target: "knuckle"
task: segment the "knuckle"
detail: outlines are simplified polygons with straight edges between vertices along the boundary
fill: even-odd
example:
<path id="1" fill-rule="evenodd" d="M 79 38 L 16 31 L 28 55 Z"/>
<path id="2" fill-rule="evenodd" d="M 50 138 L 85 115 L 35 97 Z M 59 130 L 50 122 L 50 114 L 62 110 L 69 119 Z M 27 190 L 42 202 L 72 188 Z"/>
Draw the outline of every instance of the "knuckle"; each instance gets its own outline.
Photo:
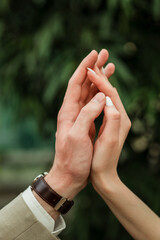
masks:
<path id="1" fill-rule="evenodd" d="M 80 143 L 80 145 L 85 147 L 86 146 L 88 145 L 88 140 L 87 135 L 85 135 L 80 132 L 76 131 L 76 132 L 71 130 L 67 135 L 67 142 L 70 143 L 74 146 L 78 146 Z"/>
<path id="2" fill-rule="evenodd" d="M 60 110 L 57 117 L 57 121 L 60 125 L 61 122 L 63 122 L 63 117 L 62 110 Z"/>
<path id="3" fill-rule="evenodd" d="M 57 121 L 60 122 L 61 120 L 61 111 L 59 111 L 57 117 Z"/>
<path id="4" fill-rule="evenodd" d="M 74 143 L 77 143 L 79 138 L 78 139 L 78 134 L 76 134 L 72 131 L 70 131 L 67 135 L 67 141 L 72 143 L 76 142 Z"/>
<path id="5" fill-rule="evenodd" d="M 57 153 L 58 151 L 61 155 L 65 155 L 66 154 L 67 146 L 67 142 L 61 139 L 58 139 L 56 143 L 56 147 Z"/>
<path id="6" fill-rule="evenodd" d="M 128 117 L 128 124 L 127 122 L 128 130 L 130 130 L 132 123 L 131 125 L 131 121 Z"/>
<path id="7" fill-rule="evenodd" d="M 129 118 L 127 116 L 127 120 L 126 118 L 125 121 L 123 123 L 123 127 L 124 131 L 126 134 L 127 135 L 131 127 L 131 122 Z"/>
<path id="8" fill-rule="evenodd" d="M 88 115 L 89 111 L 89 108 L 86 106 L 82 108 L 81 111 L 82 116 L 87 115 Z"/>
<path id="9" fill-rule="evenodd" d="M 70 131 L 67 135 L 67 140 L 69 141 L 73 141 L 75 138 L 75 134 L 74 136 L 73 132 Z"/>
<path id="10" fill-rule="evenodd" d="M 113 120 L 120 120 L 121 116 L 119 112 L 116 110 L 117 111 L 113 111 L 110 115 L 110 118 Z"/>
<path id="11" fill-rule="evenodd" d="M 68 88 L 72 87 L 73 86 L 73 82 L 74 78 L 71 77 L 68 83 Z"/>
<path id="12" fill-rule="evenodd" d="M 112 138 L 111 136 L 111 138 L 107 140 L 107 144 L 110 148 L 114 148 L 118 143 L 118 138 L 117 138 L 113 136 Z"/>

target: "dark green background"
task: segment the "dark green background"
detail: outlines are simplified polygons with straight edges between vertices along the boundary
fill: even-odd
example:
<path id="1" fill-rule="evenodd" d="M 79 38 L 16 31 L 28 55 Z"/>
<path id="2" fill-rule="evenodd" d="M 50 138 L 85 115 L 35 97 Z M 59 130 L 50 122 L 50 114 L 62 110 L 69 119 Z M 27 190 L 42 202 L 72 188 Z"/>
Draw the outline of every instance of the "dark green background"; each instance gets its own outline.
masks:
<path id="1" fill-rule="evenodd" d="M 160 0 L 109 0 L 105 1 L 101 0 L 26 0 L 0 0 L 0 7 L 0 182 L 0 203 L 1 207 L 13 198 L 28 185 L 39 172 L 46 170 L 51 166 L 54 153 L 54 137 L 56 129 L 56 117 L 62 101 L 68 80 L 82 59 L 93 49 L 99 51 L 103 48 L 107 48 L 110 53 L 109 61 L 113 61 L 116 66 L 116 73 L 110 80 L 118 90 L 125 107 L 132 122 L 132 127 L 121 156 L 119 164 L 119 173 L 122 180 L 159 215 L 160 211 L 160 129 L 159 125 L 160 117 L 160 69 L 159 65 L 160 57 Z M 75 206 L 66 219 L 67 223 L 67 230 L 62 234 L 61 238 L 66 240 L 73 239 L 93 240 L 98 239 L 117 240 L 121 239 L 125 240 L 132 239 L 119 223 L 90 185 L 75 199 Z"/>

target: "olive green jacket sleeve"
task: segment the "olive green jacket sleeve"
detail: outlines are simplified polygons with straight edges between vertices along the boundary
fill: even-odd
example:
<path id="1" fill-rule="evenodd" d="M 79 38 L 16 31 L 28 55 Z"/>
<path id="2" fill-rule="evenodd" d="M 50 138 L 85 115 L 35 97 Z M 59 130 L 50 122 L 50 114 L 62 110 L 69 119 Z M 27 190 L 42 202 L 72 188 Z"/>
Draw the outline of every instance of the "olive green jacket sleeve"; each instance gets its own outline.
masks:
<path id="1" fill-rule="evenodd" d="M 0 210 L 0 240 L 56 240 L 60 238 L 58 238 L 53 236 L 35 217 L 24 201 L 21 195 L 20 195 L 16 198 L 6 206 Z"/>

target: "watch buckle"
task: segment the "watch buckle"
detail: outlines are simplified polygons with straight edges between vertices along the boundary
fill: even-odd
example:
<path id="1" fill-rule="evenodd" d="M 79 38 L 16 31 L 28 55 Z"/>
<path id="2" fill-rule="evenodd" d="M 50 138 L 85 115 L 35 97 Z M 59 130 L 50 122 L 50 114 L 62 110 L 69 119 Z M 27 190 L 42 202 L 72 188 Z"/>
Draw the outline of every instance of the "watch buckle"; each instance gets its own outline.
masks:
<path id="1" fill-rule="evenodd" d="M 67 200 L 67 199 L 62 197 L 59 202 L 58 202 L 54 208 L 57 212 L 58 210 Z"/>

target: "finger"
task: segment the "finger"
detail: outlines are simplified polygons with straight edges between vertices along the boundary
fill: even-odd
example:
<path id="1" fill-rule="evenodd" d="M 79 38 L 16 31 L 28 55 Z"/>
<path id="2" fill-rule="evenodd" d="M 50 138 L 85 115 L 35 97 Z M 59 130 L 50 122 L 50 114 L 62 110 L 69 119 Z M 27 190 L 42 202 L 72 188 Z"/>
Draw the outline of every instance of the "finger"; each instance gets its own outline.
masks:
<path id="1" fill-rule="evenodd" d="M 109 57 L 109 53 L 108 52 L 106 49 L 102 49 L 99 54 L 98 57 L 96 64 L 96 65 L 98 68 L 102 68 L 107 61 Z"/>
<path id="2" fill-rule="evenodd" d="M 98 68 L 102 68 L 107 61 L 109 56 L 109 54 L 107 50 L 106 49 L 102 49 L 98 55 L 98 59 L 97 60 L 96 65 Z M 86 100 L 88 96 L 89 91 L 91 84 L 90 80 L 87 77 L 82 87 L 82 91 L 81 100 L 82 102 L 86 102 Z M 90 99 L 94 96 L 93 94 L 92 97 Z M 109 70 L 110 72 L 110 67 Z M 107 71 L 108 73 L 108 68 Z M 96 92 L 98 91 L 93 91 Z"/>
<path id="3" fill-rule="evenodd" d="M 100 91 L 104 93 L 105 95 L 110 97 L 111 98 L 114 105 L 119 112 L 120 112 L 121 116 L 121 124 L 120 133 L 121 141 L 119 142 L 123 142 L 126 138 L 128 134 L 129 130 L 131 126 L 131 123 L 129 118 L 122 103 L 118 93 L 116 89 L 116 88 L 113 87 L 109 81 L 107 81 L 102 77 L 98 75 L 97 74 L 97 69 L 96 72 L 90 71 L 87 73 L 90 80 L 96 85 L 99 90 Z"/>
<path id="4" fill-rule="evenodd" d="M 72 128 L 73 131 L 82 136 L 84 136 L 87 134 L 88 134 L 92 124 L 97 117 L 99 116 L 103 109 L 105 105 L 105 95 L 102 93 L 98 93 L 87 105 L 82 108 Z"/>
<path id="5" fill-rule="evenodd" d="M 103 91 L 104 93 L 104 89 L 101 86 L 102 82 L 106 82 L 107 78 L 99 69 L 100 68 L 94 67 L 94 70 L 89 68 L 87 68 L 88 70 L 87 74 L 89 79 L 92 83 L 90 90 L 89 97 L 88 95 L 87 101 L 91 99 L 89 98 L 92 98 L 93 94 L 96 94 L 94 93 L 100 91 L 100 87 Z"/>
<path id="6" fill-rule="evenodd" d="M 103 119 L 103 121 L 101 126 L 99 130 L 98 137 L 100 137 L 103 131 L 106 124 L 106 118 L 104 114 Z"/>
<path id="7" fill-rule="evenodd" d="M 93 86 L 92 89 L 90 89 L 91 84 L 90 80 L 87 78 L 82 87 L 82 97 L 81 95 L 82 102 L 88 103 L 86 102 L 88 102 L 93 98 L 94 94 L 98 92 L 96 85 L 93 89 Z M 99 54 L 98 57 L 96 64 L 97 68 L 102 69 L 103 71 L 103 67 L 104 65 L 107 61 L 109 57 L 109 54 L 107 50 L 106 49 L 102 49 Z M 105 74 L 107 78 L 111 77 L 111 76 L 114 72 L 115 71 L 115 67 L 113 63 L 109 63 L 105 68 L 103 73 Z M 88 90 L 93 90 L 93 94 L 90 93 L 92 92 Z M 89 97 L 88 98 L 88 94 L 89 92 Z"/>
<path id="8" fill-rule="evenodd" d="M 117 91 L 111 84 L 108 80 L 107 82 L 106 79 L 102 77 L 97 74 L 97 70 L 96 72 L 92 70 L 93 71 L 88 71 L 88 73 L 87 74 L 90 80 L 99 90 L 99 91 L 103 92 L 106 96 L 108 96 L 112 99 L 113 103 L 117 109 L 119 111 L 126 115 L 126 112 L 121 101 Z"/>
<path id="9" fill-rule="evenodd" d="M 86 99 L 88 96 L 90 88 L 92 84 L 92 83 L 87 76 L 85 83 L 84 81 L 84 83 L 82 87 L 81 97 L 81 101 L 85 106 L 86 100 Z"/>
<path id="10" fill-rule="evenodd" d="M 104 110 L 105 119 L 106 119 L 105 125 L 100 137 L 102 141 L 106 142 L 106 146 L 110 147 L 108 148 L 115 146 L 113 145 L 119 144 L 119 139 L 120 121 L 120 114 L 119 112 L 113 104 L 110 98 L 108 98 L 109 101 L 107 102 L 105 107 Z"/>
<path id="11" fill-rule="evenodd" d="M 88 95 L 85 102 L 86 102 L 86 104 L 99 92 L 98 88 L 92 83 L 89 90 Z"/>
<path id="12" fill-rule="evenodd" d="M 104 70 L 106 77 L 109 78 L 114 74 L 115 70 L 115 65 L 113 63 L 109 63 L 109 65 L 108 63 Z"/>
<path id="13" fill-rule="evenodd" d="M 65 97 L 68 101 L 71 101 L 78 102 L 81 96 L 81 91 L 82 85 L 85 80 L 87 76 L 86 74 L 87 72 L 87 68 L 88 66 L 93 67 L 95 63 L 97 60 L 98 55 L 96 51 L 94 49 L 81 63 L 71 78 L 69 82 Z"/>
<path id="14" fill-rule="evenodd" d="M 97 89 L 96 85 L 92 84 L 91 83 L 90 89 L 88 91 L 88 96 L 86 98 L 85 102 L 88 103 L 93 97 L 96 93 L 98 93 L 99 90 Z M 106 77 L 109 78 L 114 74 L 115 70 L 115 65 L 113 63 L 109 63 L 104 70 Z M 90 82 L 91 82 L 89 79 L 87 80 Z"/>
<path id="15" fill-rule="evenodd" d="M 94 49 L 81 63 L 71 78 L 69 82 L 63 102 L 62 106 L 59 112 L 58 119 L 58 126 L 63 124 L 64 121 L 74 122 L 78 115 L 80 110 L 79 101 L 79 100 L 81 96 L 82 85 L 84 81 L 87 76 L 87 68 L 88 66 L 93 67 L 95 63 L 97 60 L 97 53 Z"/>

